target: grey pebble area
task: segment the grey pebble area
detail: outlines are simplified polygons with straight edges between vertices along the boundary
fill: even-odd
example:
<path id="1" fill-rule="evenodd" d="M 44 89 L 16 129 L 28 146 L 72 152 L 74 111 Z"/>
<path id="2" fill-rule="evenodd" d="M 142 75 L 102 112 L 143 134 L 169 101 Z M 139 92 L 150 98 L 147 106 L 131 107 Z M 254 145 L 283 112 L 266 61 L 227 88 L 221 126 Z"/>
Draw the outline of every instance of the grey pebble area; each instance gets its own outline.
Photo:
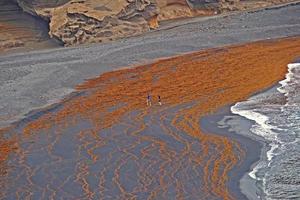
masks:
<path id="1" fill-rule="evenodd" d="M 4 127 L 17 120 L 24 117 L 26 113 L 53 103 L 74 91 L 74 87 L 87 79 L 98 76 L 102 73 L 142 63 L 151 63 L 151 60 L 164 57 L 173 56 L 183 53 L 209 48 L 260 40 L 300 35 L 300 3 L 295 3 L 288 6 L 277 7 L 275 8 L 249 12 L 241 12 L 228 15 L 180 20 L 173 22 L 163 23 L 159 29 L 152 31 L 140 36 L 124 39 L 110 43 L 97 44 L 68 48 L 61 48 L 20 53 L 9 54 L 0 56 L 0 127 Z"/>

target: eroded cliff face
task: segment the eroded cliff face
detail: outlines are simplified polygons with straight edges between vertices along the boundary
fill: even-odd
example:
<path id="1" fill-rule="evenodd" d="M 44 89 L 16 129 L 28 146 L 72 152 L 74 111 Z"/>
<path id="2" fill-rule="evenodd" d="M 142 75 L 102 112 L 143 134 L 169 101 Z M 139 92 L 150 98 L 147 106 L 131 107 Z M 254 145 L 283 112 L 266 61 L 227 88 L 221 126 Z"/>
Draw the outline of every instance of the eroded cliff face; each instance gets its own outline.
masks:
<path id="1" fill-rule="evenodd" d="M 285 2 L 290 0 L 249 1 L 231 0 L 16 0 L 25 11 L 49 21 L 49 35 L 60 40 L 67 46 L 88 43 L 103 42 L 136 35 L 143 33 L 151 29 L 157 28 L 159 21 L 185 17 L 190 17 L 202 15 L 211 15 L 227 11 L 240 10 L 271 5 L 275 3 Z"/>
<path id="2" fill-rule="evenodd" d="M 195 1 L 177 0 L 16 0 L 21 7 L 27 12 L 49 21 L 49 35 L 62 41 L 67 46 L 88 43 L 103 42 L 131 36 L 137 35 L 158 27 L 158 21 L 184 17 L 190 17 L 201 14 L 212 14 L 212 9 L 205 7 L 200 11 L 200 9 L 194 9 L 199 2 Z"/>
<path id="3" fill-rule="evenodd" d="M 48 23 L 41 19 L 33 16 L 26 13 L 19 7 L 15 1 L 11 0 L 0 0 L 0 54 L 9 50 L 28 49 L 45 48 L 49 48 L 59 46 L 59 44 L 49 38 L 48 31 Z"/>
<path id="4" fill-rule="evenodd" d="M 132 36 L 148 31 L 150 28 L 154 28 L 158 27 L 157 18 L 159 11 L 157 6 L 155 0 L 81 0 L 59 1 L 58 5 L 54 1 L 36 0 L 30 3 L 30 0 L 18 0 L 20 6 L 22 6 L 26 11 L 39 16 L 49 21 L 50 32 L 49 32 L 50 36 L 60 39 L 67 46 L 85 43 L 103 42 L 120 38 Z"/>
<path id="5" fill-rule="evenodd" d="M 173 19 L 187 17 L 192 17 L 202 15 L 211 15 L 216 13 L 218 9 L 219 5 L 217 0 L 157 0 L 158 8 L 159 6 L 160 11 L 158 19 L 159 21 Z"/>

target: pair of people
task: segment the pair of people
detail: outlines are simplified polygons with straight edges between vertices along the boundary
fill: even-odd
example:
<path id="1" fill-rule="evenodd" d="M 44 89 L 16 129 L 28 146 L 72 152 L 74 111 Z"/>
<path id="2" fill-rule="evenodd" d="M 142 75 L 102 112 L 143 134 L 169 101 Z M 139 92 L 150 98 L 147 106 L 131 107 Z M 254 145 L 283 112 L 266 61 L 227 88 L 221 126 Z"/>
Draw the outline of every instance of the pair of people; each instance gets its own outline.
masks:
<path id="1" fill-rule="evenodd" d="M 147 106 L 151 106 L 152 104 L 151 98 L 150 94 L 148 94 L 147 99 Z M 158 97 L 158 104 L 161 106 L 162 105 L 161 100 L 161 98 L 159 94 Z"/>

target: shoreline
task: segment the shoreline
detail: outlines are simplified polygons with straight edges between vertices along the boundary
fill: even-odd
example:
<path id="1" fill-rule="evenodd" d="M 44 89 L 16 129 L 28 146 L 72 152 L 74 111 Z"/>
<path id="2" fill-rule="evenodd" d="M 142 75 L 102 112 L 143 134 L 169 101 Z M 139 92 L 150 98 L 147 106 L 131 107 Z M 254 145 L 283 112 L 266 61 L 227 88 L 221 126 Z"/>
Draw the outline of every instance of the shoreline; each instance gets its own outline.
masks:
<path id="1" fill-rule="evenodd" d="M 48 99 L 47 103 L 35 107 L 31 109 L 26 112 L 19 114 L 14 120 L 10 121 L 10 120 L 6 123 L 2 124 L 1 120 L 6 120 L 5 117 L 1 117 L 0 124 L 0 130 L 15 124 L 25 119 L 33 113 L 38 112 L 41 110 L 46 110 L 56 104 L 67 99 L 74 94 L 78 92 L 76 89 L 70 87 L 68 88 L 62 88 L 62 92 L 55 97 Z M 132 69 L 142 66 L 155 64 L 157 62 L 162 62 L 180 57 L 188 56 L 192 54 L 197 54 L 197 53 L 206 51 L 206 48 L 201 50 L 197 50 L 188 52 L 181 53 L 180 55 L 172 55 L 170 56 L 157 58 L 156 60 L 146 61 L 133 64 L 130 66 L 126 66 L 109 71 L 103 73 L 107 73 L 121 70 Z M 249 44 L 275 42 L 279 40 L 293 39 L 294 38 L 296 39 L 300 37 L 298 34 L 294 36 L 290 36 L 278 38 L 270 38 L 263 40 L 259 40 L 240 44 L 230 44 L 223 46 L 219 46 L 207 49 L 209 51 L 218 50 L 222 49 L 238 47 Z M 50 52 L 62 51 L 65 49 L 59 48 L 54 48 L 50 49 L 43 49 L 39 52 L 45 53 Z M 95 77 L 88 77 L 84 79 L 78 84 L 83 84 L 87 81 L 94 79 Z M 13 56 L 24 55 L 24 52 L 20 52 Z M 68 47 L 69 50 L 74 50 L 79 47 Z M 33 51 L 29 53 L 38 53 L 38 51 Z M 254 95 L 262 91 L 258 91 L 252 94 Z M 1 61 L 0 66 L 1 68 Z M 261 90 L 264 91 L 265 89 Z M 1 103 L 0 106 L 1 109 Z M 1 53 L 0 57 L 1 58 Z"/>
<path id="2" fill-rule="evenodd" d="M 261 180 L 255 179 L 250 176 L 250 174 L 258 164 L 262 161 L 266 159 L 266 154 L 271 148 L 268 141 L 261 136 L 253 134 L 250 129 L 255 122 L 232 112 L 230 108 L 239 102 L 236 102 L 229 105 L 224 106 L 219 109 L 213 113 L 203 116 L 200 120 L 200 126 L 204 133 L 209 134 L 215 134 L 227 137 L 234 140 L 238 141 L 239 144 L 246 149 L 246 153 L 245 160 L 239 165 L 232 169 L 229 180 L 228 185 L 229 188 L 233 188 L 238 197 L 237 199 L 259 200 L 265 195 L 261 187 Z M 276 84 L 260 90 L 253 92 L 248 98 L 278 88 L 281 84 L 277 83 Z M 228 117 L 230 118 L 234 117 L 239 119 L 235 119 L 240 125 L 238 130 L 234 129 L 231 124 L 227 124 Z"/>
<path id="3" fill-rule="evenodd" d="M 229 116 L 235 115 L 230 111 L 231 105 L 229 106 L 225 106 L 214 113 L 204 116 L 200 120 L 200 126 L 205 134 L 214 134 L 224 136 L 236 141 L 245 149 L 246 155 L 244 160 L 240 164 L 236 166 L 230 171 L 229 176 L 228 186 L 233 193 L 237 199 L 248 199 L 252 200 L 255 199 L 259 199 L 254 194 L 263 192 L 253 185 L 253 179 L 247 177 L 249 173 L 259 161 L 265 145 L 263 141 L 255 140 L 252 138 L 230 131 L 228 127 L 224 128 L 219 128 L 218 122 L 222 120 L 226 116 L 231 115 Z M 246 188 L 241 188 L 241 180 L 249 187 Z M 254 198 L 250 198 L 245 194 L 252 194 Z"/>
<path id="4" fill-rule="evenodd" d="M 161 181 L 154 193 L 161 188 L 165 191 L 169 180 L 176 177 L 182 166 L 188 166 L 192 169 L 200 169 L 193 178 L 198 179 L 196 191 L 205 197 L 228 199 L 232 197 L 256 199 L 255 193 L 262 194 L 247 175 L 268 149 L 263 140 L 248 137 L 231 132 L 228 128 L 220 128 L 219 120 L 231 113 L 229 106 L 270 89 L 286 74 L 289 59 L 299 56 L 300 49 L 299 24 L 287 27 L 284 20 L 277 25 L 263 27 L 261 34 L 258 29 L 254 35 L 242 26 L 235 35 L 231 36 L 234 29 L 212 35 L 216 27 L 204 32 L 198 31 L 199 20 L 194 23 L 173 28 L 176 30 L 165 30 L 112 43 L 53 50 L 48 50 L 0 56 L 0 72 L 4 74 L 4 79 L 0 79 L 0 92 L 6 95 L 0 102 L 0 112 L 4 113 L 0 121 L 0 171 L 14 181 L 9 183 L 0 178 L 0 184 L 4 189 L 0 193 L 0 198 L 5 197 L 7 188 L 16 188 L 25 195 L 37 192 L 38 185 L 56 181 L 55 169 L 66 170 L 78 178 L 71 183 L 80 185 L 84 192 L 80 194 L 80 189 L 67 191 L 74 196 L 95 193 L 99 190 L 87 175 L 98 170 L 96 174 L 105 173 L 106 169 L 115 169 L 114 173 L 110 172 L 104 182 L 112 178 L 120 189 L 134 195 L 126 186 L 134 188 L 134 184 L 124 184 L 121 179 L 126 180 L 128 173 L 121 171 L 129 159 L 133 165 L 140 166 L 133 155 L 147 155 L 151 158 L 162 155 L 161 161 L 176 168 L 167 168 L 165 164 L 161 165 L 154 179 Z M 248 16 L 260 19 L 260 14 L 273 12 L 300 7 L 298 5 L 247 14 L 243 13 L 218 19 L 212 23 L 211 19 L 207 20 L 207 26 L 232 20 L 235 26 L 240 26 Z M 25 113 L 24 117 L 6 129 L 1 129 L 5 115 L 12 110 L 16 113 Z M 146 108 L 144 96 L 150 91 L 156 101 L 157 94 L 162 96 L 163 107 Z M 184 38 L 189 38 L 189 28 L 193 28 L 201 37 L 196 42 L 196 37 L 186 42 Z M 106 154 L 102 155 L 100 149 L 124 133 L 125 136 L 112 146 L 102 149 Z M 145 159 L 142 166 L 157 165 L 150 159 Z M 175 188 L 176 193 L 189 196 L 187 190 Z M 23 172 L 24 176 L 15 177 L 9 170 L 19 172 Z M 101 166 L 101 162 L 114 158 L 102 169 L 97 167 Z M 156 44 L 157 36 L 168 45 Z M 248 121 L 243 124 L 244 130 L 252 124 Z M 54 185 L 49 194 L 59 191 Z M 132 136 L 143 135 L 137 142 Z M 275 16 L 288 20 L 291 16 L 286 16 Z M 113 193 L 114 189 L 107 186 L 106 190 Z M 65 162 L 56 162 L 58 156 Z M 187 179 L 178 179 L 179 185 Z M 52 99 L 62 99 L 53 104 Z M 184 178 L 189 174 L 181 171 Z M 121 148 L 123 153 L 114 153 Z M 76 171 L 67 170 L 75 166 Z M 136 171 L 146 171 L 144 167 Z M 148 178 L 140 174 L 144 181 Z M 75 164 L 68 165 L 71 159 Z M 50 102 L 51 106 L 42 106 Z M 41 168 L 44 174 L 38 174 Z M 51 163 L 51 168 L 44 164 Z M 64 92 L 71 95 L 62 96 Z M 110 133 L 116 137 L 109 138 Z M 115 155 L 123 155 L 116 159 Z M 184 156 L 189 158 L 184 162 Z M 186 31 L 181 34 L 180 29 Z M 190 193 L 191 197 L 197 193 Z M 265 39 L 252 42 L 256 39 Z M 34 180 L 30 183 L 25 181 Z M 67 178 L 64 182 L 71 180 Z"/>
<path id="5" fill-rule="evenodd" d="M 286 173 L 280 170 L 289 169 L 296 167 L 292 160 L 291 162 L 285 160 L 294 154 L 285 149 L 285 146 L 292 146 L 292 142 L 289 142 L 289 137 L 294 138 L 289 135 L 294 129 L 288 125 L 292 124 L 297 124 L 297 121 L 294 122 L 288 121 L 289 115 L 293 116 L 296 111 L 287 115 L 285 111 L 289 109 L 289 100 L 294 97 L 286 91 L 292 91 L 293 84 L 297 85 L 299 82 L 292 78 L 294 74 L 297 78 L 297 70 L 291 70 L 292 67 L 299 67 L 299 56 L 298 58 L 291 60 L 287 66 L 287 71 L 284 78 L 265 90 L 255 93 L 245 100 L 237 102 L 232 108 L 230 112 L 234 113 L 244 120 L 248 121 L 256 125 L 251 127 L 253 129 L 246 131 L 244 135 L 255 140 L 263 143 L 263 147 L 261 151 L 261 155 L 259 161 L 255 163 L 250 173 L 244 175 L 241 181 L 241 185 L 251 182 L 257 186 L 261 192 L 260 198 L 296 198 L 294 195 L 297 189 L 292 188 L 291 190 L 285 191 L 288 186 L 293 186 L 293 175 L 287 170 Z M 281 187 L 280 182 L 279 184 L 270 177 L 281 177 L 282 174 L 286 174 L 282 176 L 285 181 L 285 185 Z M 235 122 L 226 123 L 229 127 L 238 129 L 242 127 Z M 279 119 L 284 121 L 278 124 L 277 114 Z M 276 106 L 280 106 L 280 111 L 276 111 Z M 277 135 L 273 138 L 271 134 L 279 134 L 277 139 Z M 242 190 L 247 191 L 247 187 L 242 187 Z M 264 125 L 273 127 L 270 129 L 266 128 Z M 252 197 L 250 200 L 257 199 Z M 268 106 L 270 106 L 270 110 L 268 110 Z M 234 132 L 239 133 L 239 131 L 235 131 Z M 280 115 L 284 112 L 283 116 Z M 259 128 L 263 129 L 258 131 Z M 296 136 L 296 141 L 298 136 Z"/>
<path id="6" fill-rule="evenodd" d="M 216 134 L 224 136 L 234 140 L 238 141 L 241 146 L 246 147 L 246 151 L 247 155 L 240 166 L 236 166 L 234 170 L 234 167 L 231 172 L 232 173 L 228 184 L 229 188 L 233 188 L 234 191 L 237 191 L 238 199 L 245 199 L 254 200 L 264 199 L 266 194 L 262 191 L 262 179 L 259 177 L 253 178 L 250 174 L 254 172 L 255 169 L 259 163 L 267 161 L 267 153 L 273 148 L 270 146 L 270 142 L 261 136 L 257 135 L 250 131 L 251 127 L 255 122 L 250 119 L 244 117 L 237 114 L 232 113 L 231 107 L 240 102 L 237 102 L 230 105 L 225 106 L 221 108 L 214 113 L 203 116 L 200 120 L 200 126 L 205 134 Z M 253 97 L 260 94 L 270 93 L 280 87 L 281 87 L 280 83 L 281 79 L 276 84 L 269 87 L 265 89 L 254 92 L 249 98 Z M 290 63 L 299 63 L 300 59 L 296 59 Z M 234 122 L 228 123 L 232 118 Z M 238 122 L 238 127 L 233 127 L 237 124 Z"/>
<path id="7" fill-rule="evenodd" d="M 251 44 L 258 44 L 262 43 L 275 42 L 279 40 L 286 40 L 295 38 L 296 39 L 300 37 L 299 35 L 295 35 L 297 36 L 293 36 L 278 38 L 271 38 L 264 40 L 253 41 L 251 42 L 239 44 L 229 44 L 225 46 L 215 47 L 196 51 L 186 52 L 179 55 L 174 55 L 166 57 L 161 57 L 155 60 L 136 63 L 131 66 L 120 67 L 122 68 L 106 72 L 103 73 L 108 73 L 123 70 L 128 70 L 137 68 L 141 66 L 149 66 L 154 64 L 158 62 L 163 62 L 181 57 L 189 56 L 189 55 L 207 51 L 216 51 L 228 48 L 239 48 L 239 47 Z M 24 120 L 29 116 L 29 117 L 34 113 L 41 111 L 46 110 L 50 107 L 54 106 L 78 93 L 77 88 L 62 88 L 62 92 L 56 97 L 48 100 L 48 102 L 42 105 L 36 107 L 26 112 L 20 114 L 14 120 L 7 123 L 1 124 L 1 120 L 5 120 L 5 116 L 4 118 L 0 116 L 0 130 L 10 126 L 18 123 Z M 65 49 L 59 48 L 57 49 L 44 49 L 40 51 L 45 53 L 50 52 L 62 51 Z M 271 86 L 270 88 L 265 89 L 254 92 L 251 96 L 255 95 L 269 89 L 275 86 Z M 84 83 L 90 80 L 97 79 L 93 77 L 91 78 L 87 78 L 83 80 L 79 85 Z M 68 47 L 69 50 L 74 50 L 78 47 Z M 38 51 L 33 51 L 32 53 L 38 53 Z M 22 51 L 19 55 L 23 55 Z M 14 55 L 18 57 L 18 54 Z M 1 53 L 0 56 L 1 59 Z M 1 67 L 1 61 L 0 64 Z M 0 106 L 1 109 L 1 103 Z"/>
<path id="8" fill-rule="evenodd" d="M 147 65 L 104 73 L 97 78 L 91 79 L 79 85 L 74 89 L 87 93 L 69 99 L 57 110 L 40 115 L 32 120 L 24 123 L 19 127 L 13 127 L 7 131 L 20 133 L 17 140 L 34 162 L 42 163 L 39 156 L 33 153 L 39 151 L 39 145 L 33 145 L 43 143 L 43 149 L 47 149 L 45 159 L 55 159 L 52 154 L 58 154 L 65 158 L 74 160 L 79 159 L 91 166 L 89 154 L 100 167 L 101 160 L 109 158 L 118 159 L 112 155 L 107 157 L 89 149 L 101 149 L 103 144 L 112 151 L 118 151 L 118 145 L 125 145 L 119 154 L 121 160 L 124 156 L 131 162 L 138 162 L 129 149 L 141 148 L 136 144 L 154 147 L 160 152 L 142 150 L 138 151 L 138 155 L 148 152 L 150 157 L 161 156 L 161 162 L 175 167 L 175 171 L 185 169 L 180 167 L 189 164 L 190 169 L 194 169 L 198 187 L 203 190 L 194 190 L 193 197 L 199 195 L 214 198 L 233 199 L 235 193 L 241 198 L 245 197 L 239 192 L 237 179 L 227 179 L 233 176 L 232 169 L 236 169 L 245 162 L 243 169 L 239 174 L 239 179 L 249 168 L 249 164 L 257 159 L 258 152 L 250 151 L 251 155 L 245 154 L 245 148 L 250 148 L 246 143 L 252 144 L 250 140 L 242 139 L 242 145 L 237 141 L 220 135 L 203 133 L 199 121 L 204 116 L 215 111 L 224 106 L 246 99 L 257 91 L 266 88 L 283 78 L 287 71 L 286 66 L 291 60 L 299 57 L 299 37 L 251 43 L 235 46 L 211 49 L 157 61 Z M 177 182 L 176 176 L 164 164 L 158 167 L 162 170 L 154 170 L 155 180 L 160 180 L 165 173 L 170 173 L 165 180 L 172 179 L 171 183 Z M 155 102 L 158 95 L 162 96 L 163 107 L 146 107 L 144 95 L 151 91 Z M 123 167 L 116 165 L 120 162 L 109 162 L 107 165 L 115 169 L 113 180 L 119 180 L 120 176 L 125 178 L 128 174 L 118 171 Z M 82 169 L 82 161 L 76 164 L 77 171 L 74 175 L 91 173 L 89 167 Z M 143 157 L 144 164 L 136 163 L 137 166 L 157 165 L 153 160 Z M 162 188 L 164 194 L 167 190 L 168 182 L 161 181 L 156 187 Z M 51 141 L 41 139 L 46 136 L 51 138 L 62 146 L 55 148 Z M 121 137 L 120 143 L 114 143 L 113 148 L 108 141 L 114 141 L 113 134 L 117 138 Z M 35 167 L 39 167 L 39 164 L 25 168 L 31 171 L 32 176 L 35 176 Z M 50 169 L 46 167 L 45 172 L 49 173 L 49 177 L 54 178 Z M 11 185 L 17 188 L 23 177 Z M 171 163 L 177 159 L 183 162 L 179 165 Z M 95 143 L 87 146 L 90 136 Z M 61 148 L 68 144 L 71 151 Z M 107 142 L 102 143 L 102 137 L 108 137 Z M 9 159 L 18 159 L 18 153 Z M 176 193 L 181 193 L 181 189 L 177 186 Z M 125 124 L 129 124 L 129 128 L 121 128 Z M 148 192 L 152 191 L 153 186 L 149 185 Z M 181 171 L 184 177 L 189 173 Z M 146 171 L 143 167 L 137 171 Z M 101 167 L 97 173 L 103 172 Z M 135 143 L 135 137 L 140 137 Z M 79 152 L 73 155 L 69 152 Z M 109 187 L 107 191 L 113 192 Z M 86 184 L 81 187 L 86 189 Z M 121 163 L 127 163 L 123 159 Z"/>
<path id="9" fill-rule="evenodd" d="M 261 136 L 255 134 L 250 131 L 250 129 L 255 122 L 249 119 L 244 117 L 237 114 L 232 113 L 231 108 L 233 106 L 237 103 L 230 105 L 230 109 L 228 113 L 232 116 L 236 116 L 240 119 L 237 121 L 241 122 L 245 122 L 250 125 L 247 127 L 243 127 L 243 133 L 241 134 L 234 130 L 230 131 L 232 132 L 236 135 L 247 138 L 256 142 L 261 145 L 260 148 L 260 154 L 258 154 L 259 159 L 251 164 L 250 166 L 250 170 L 245 173 L 244 174 L 240 179 L 239 182 L 241 192 L 247 196 L 249 200 L 258 200 L 264 198 L 266 194 L 263 192 L 262 185 L 262 181 L 257 178 L 256 179 L 252 177 L 251 177 L 250 173 L 253 173 L 255 168 L 256 168 L 259 163 L 267 159 L 266 154 L 267 156 L 267 152 L 271 149 L 270 142 Z M 275 84 L 262 90 L 257 91 L 252 94 L 249 98 L 272 90 L 276 90 L 280 85 L 279 82 L 282 80 L 277 80 L 279 81 Z M 257 196 L 253 195 L 253 192 L 255 192 L 259 195 L 259 199 Z M 231 125 L 226 125 L 229 126 Z"/>

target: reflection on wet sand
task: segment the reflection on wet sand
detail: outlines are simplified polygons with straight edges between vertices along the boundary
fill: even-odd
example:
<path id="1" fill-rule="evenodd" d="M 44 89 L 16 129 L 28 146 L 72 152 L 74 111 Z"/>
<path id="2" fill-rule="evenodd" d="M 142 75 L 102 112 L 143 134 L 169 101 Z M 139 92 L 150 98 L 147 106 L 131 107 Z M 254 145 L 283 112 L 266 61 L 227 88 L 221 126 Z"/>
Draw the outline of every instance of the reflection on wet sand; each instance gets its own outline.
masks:
<path id="1" fill-rule="evenodd" d="M 48 48 L 54 47 L 58 47 L 61 45 L 56 41 L 50 39 L 48 33 L 49 29 L 48 27 L 48 23 L 38 18 L 25 13 L 18 5 L 11 0 L 1 0 L 0 3 L 0 53 L 8 50 L 12 51 L 20 50 L 32 50 Z"/>
<path id="2" fill-rule="evenodd" d="M 0 192 L 0 196 L 10 199 L 40 198 L 127 199 L 232 199 L 236 197 L 227 183 L 230 178 L 227 173 L 235 166 L 240 164 L 248 153 L 235 141 L 226 137 L 202 133 L 199 123 L 201 116 L 214 111 L 220 107 L 247 97 L 255 91 L 268 87 L 284 76 L 286 71 L 286 64 L 298 56 L 300 51 L 300 37 L 274 41 L 260 42 L 239 46 L 208 50 L 158 61 L 150 65 L 106 73 L 97 78 L 88 81 L 77 87 L 78 95 L 68 99 L 47 110 L 38 111 L 2 133 L 16 139 L 16 148 L 9 158 L 5 160 L 9 170 L 0 180 L 6 180 L 6 188 Z M 151 107 L 145 105 L 148 91 L 153 97 Z M 161 96 L 163 106 L 158 105 L 157 95 Z M 10 138 L 3 138 L 4 141 Z"/>

